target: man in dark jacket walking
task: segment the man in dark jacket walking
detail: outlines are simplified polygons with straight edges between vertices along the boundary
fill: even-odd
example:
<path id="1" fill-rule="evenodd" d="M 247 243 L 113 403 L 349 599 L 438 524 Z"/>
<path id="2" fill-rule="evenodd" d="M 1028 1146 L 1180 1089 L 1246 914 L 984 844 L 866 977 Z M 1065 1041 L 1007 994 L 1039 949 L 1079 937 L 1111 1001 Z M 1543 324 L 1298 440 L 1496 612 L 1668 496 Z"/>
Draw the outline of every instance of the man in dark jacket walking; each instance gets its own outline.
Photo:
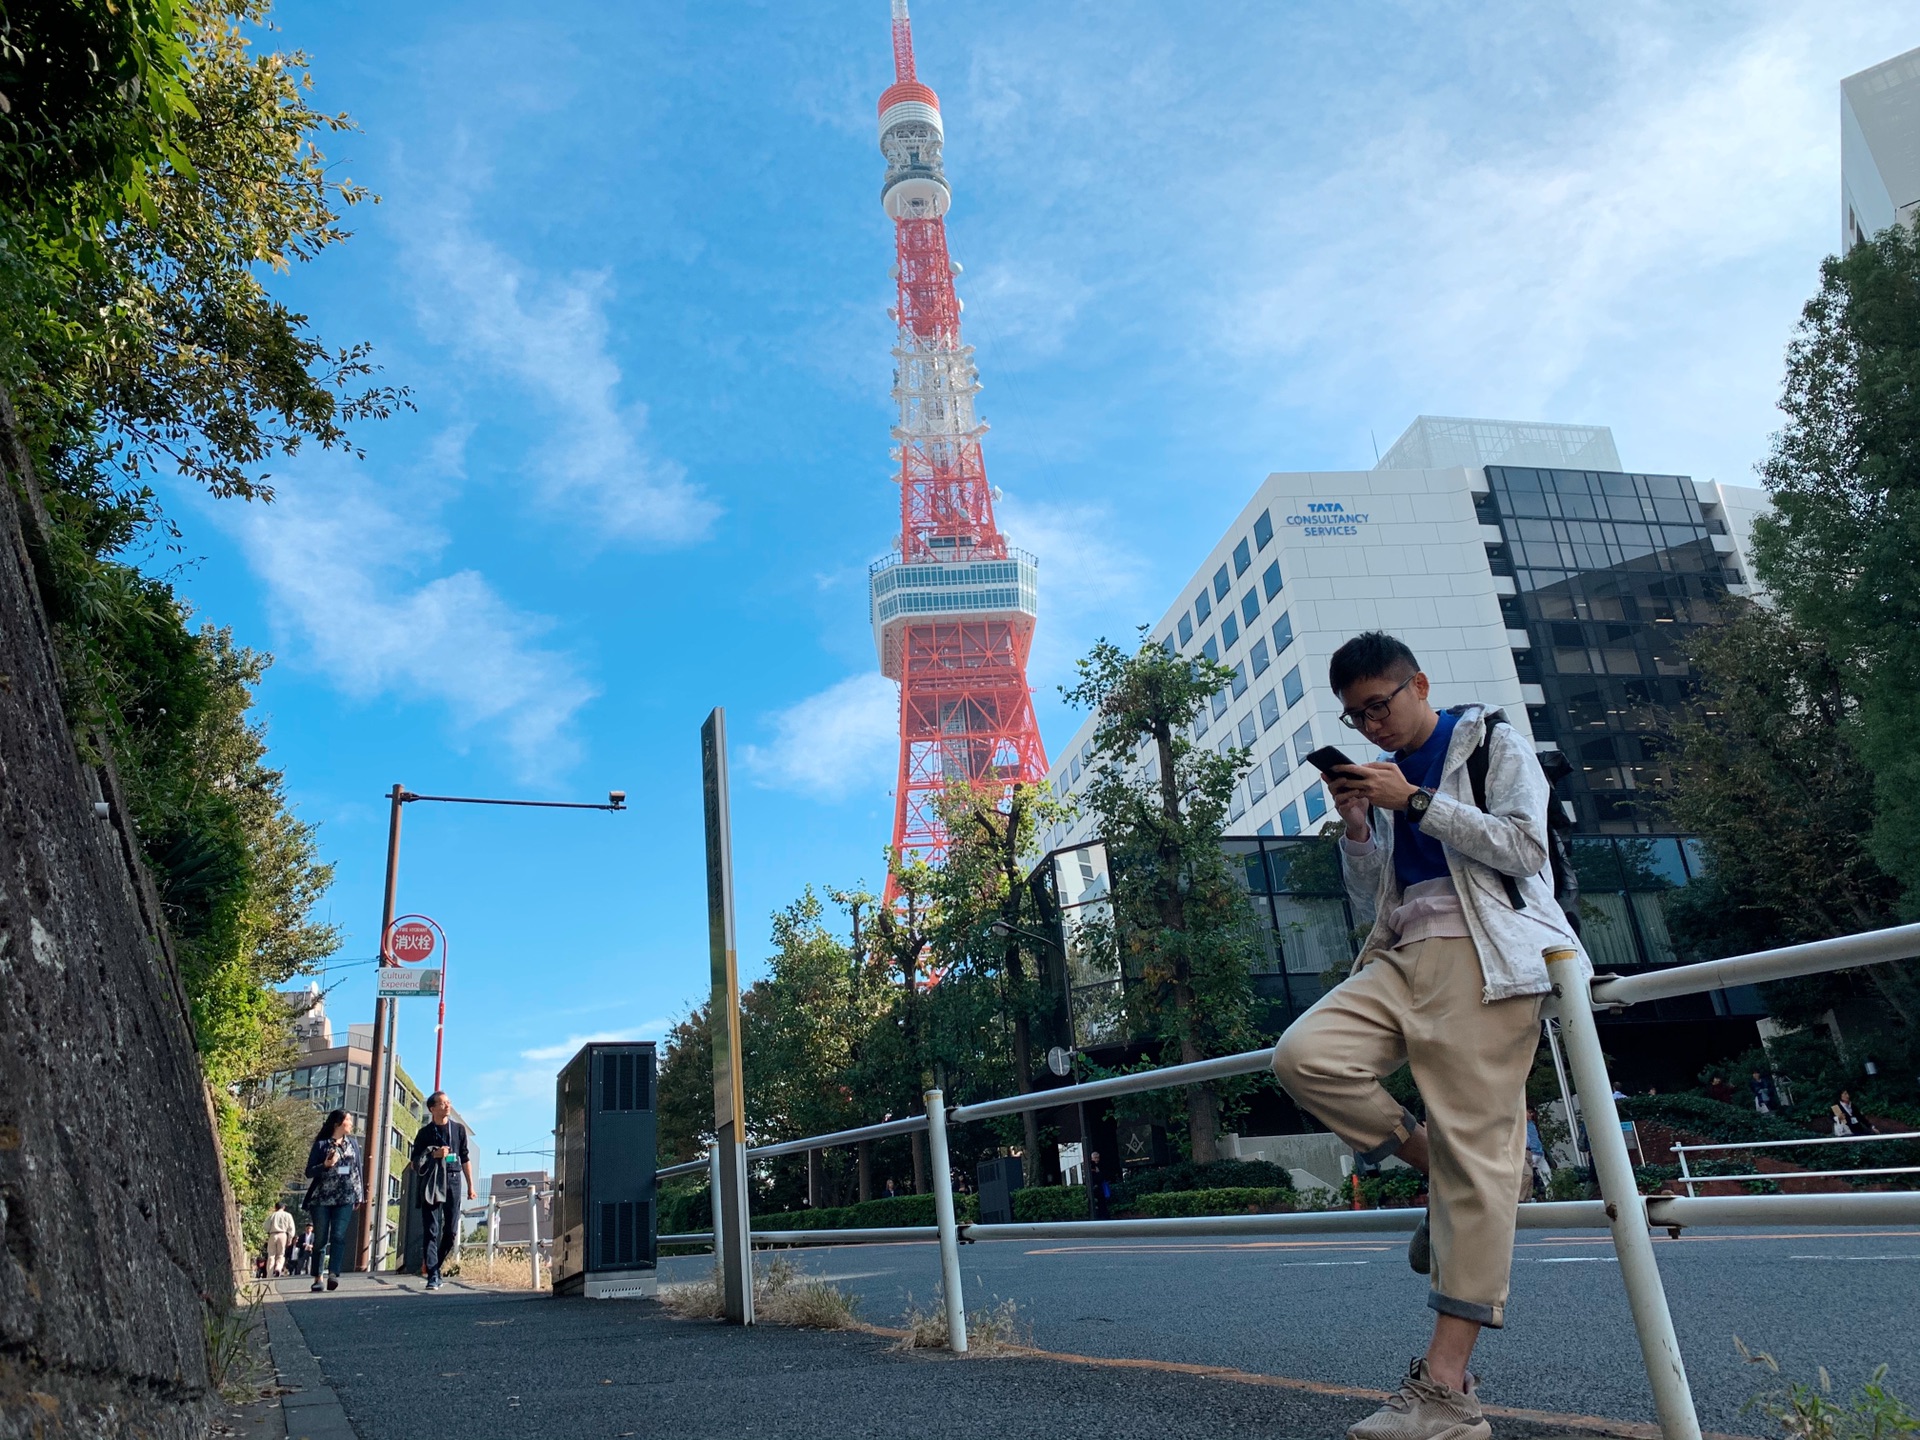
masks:
<path id="1" fill-rule="evenodd" d="M 430 1119 L 418 1132 L 411 1147 L 410 1163 L 416 1174 L 416 1190 L 422 1215 L 427 1291 L 438 1291 L 442 1286 L 441 1267 L 457 1243 L 460 1229 L 460 1210 L 465 1194 L 475 1190 L 466 1126 L 453 1117 L 451 1104 L 444 1092 L 436 1091 L 427 1098 Z"/>

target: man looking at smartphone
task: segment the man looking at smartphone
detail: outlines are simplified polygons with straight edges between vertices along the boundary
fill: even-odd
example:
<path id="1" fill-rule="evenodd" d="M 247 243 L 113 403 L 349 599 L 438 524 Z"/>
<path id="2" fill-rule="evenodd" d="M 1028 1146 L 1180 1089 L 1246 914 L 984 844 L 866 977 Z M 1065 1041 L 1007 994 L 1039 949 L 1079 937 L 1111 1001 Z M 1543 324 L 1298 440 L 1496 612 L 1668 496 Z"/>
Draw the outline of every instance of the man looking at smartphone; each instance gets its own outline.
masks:
<path id="1" fill-rule="evenodd" d="M 426 1099 L 431 1120 L 418 1131 L 410 1150 L 410 1161 L 416 1173 L 416 1190 L 423 1223 L 423 1246 L 428 1292 L 442 1289 L 441 1266 L 458 1241 L 463 1193 L 460 1180 L 464 1171 L 467 1193 L 472 1193 L 474 1185 L 466 1126 L 452 1117 L 452 1107 L 445 1093 L 437 1090 Z"/>
<path id="2" fill-rule="evenodd" d="M 1467 1364 L 1481 1327 L 1504 1325 L 1520 1179 L 1525 1165 L 1525 1082 L 1539 1041 L 1542 998 L 1551 988 L 1541 951 L 1577 943 L 1554 896 L 1548 848 L 1549 783 L 1527 741 L 1481 705 L 1440 713 L 1429 703 L 1430 683 L 1408 646 L 1391 636 L 1372 631 L 1347 642 L 1331 658 L 1329 681 L 1344 707 L 1341 719 L 1394 758 L 1325 771 L 1345 832 L 1340 848 L 1348 897 L 1373 923 L 1352 974 L 1283 1034 L 1275 1053 L 1274 1072 L 1294 1099 L 1373 1163 L 1395 1155 L 1428 1175 L 1429 1210 L 1408 1250 L 1413 1269 L 1432 1276 L 1427 1305 L 1437 1312 L 1431 1344 L 1383 1409 L 1350 1428 L 1352 1440 L 1487 1440 L 1490 1435 Z M 1379 1081 L 1409 1063 L 1428 1116 L 1424 1125 L 1389 1095 Z M 1470 768 L 1485 745 L 1484 808 L 1476 801 Z"/>

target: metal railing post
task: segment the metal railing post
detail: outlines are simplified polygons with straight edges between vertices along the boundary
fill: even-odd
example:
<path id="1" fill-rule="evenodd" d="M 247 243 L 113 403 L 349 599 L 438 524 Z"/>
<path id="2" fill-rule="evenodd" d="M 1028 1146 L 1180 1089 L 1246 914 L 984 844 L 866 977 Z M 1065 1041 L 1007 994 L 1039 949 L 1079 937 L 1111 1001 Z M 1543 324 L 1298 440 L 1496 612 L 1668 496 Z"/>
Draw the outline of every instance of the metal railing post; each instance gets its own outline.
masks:
<path id="1" fill-rule="evenodd" d="M 1594 1019 L 1588 979 L 1582 972 L 1577 949 L 1554 947 L 1544 952 L 1579 1100 L 1587 1123 L 1589 1154 L 1598 1179 L 1664 1440 L 1700 1440 L 1701 1430 L 1648 1230 L 1648 1217 L 1627 1152 Z"/>
<path id="2" fill-rule="evenodd" d="M 497 1233 L 499 1218 L 499 1206 L 497 1197 L 489 1194 L 487 1217 L 487 1244 L 486 1253 L 489 1277 L 491 1277 L 496 1254 Z"/>
<path id="3" fill-rule="evenodd" d="M 1681 1182 L 1685 1185 L 1688 1196 L 1692 1198 L 1697 1197 L 1687 1158 L 1686 1147 L 1681 1144 L 1676 1144 L 1671 1147 L 1673 1152 L 1678 1156 L 1679 1160 Z"/>
<path id="4" fill-rule="evenodd" d="M 721 1191 L 719 1147 L 717 1143 L 708 1150 L 708 1174 L 710 1190 L 711 1229 L 713 1237 L 713 1252 L 716 1269 L 723 1263 L 724 1234 L 720 1200 Z"/>
<path id="5" fill-rule="evenodd" d="M 945 1306 L 951 1349 L 954 1353 L 967 1353 L 968 1345 L 958 1246 L 958 1237 L 952 1188 L 943 1091 L 935 1086 L 924 1093 L 928 1122 L 929 1157 L 941 1258 Z"/>

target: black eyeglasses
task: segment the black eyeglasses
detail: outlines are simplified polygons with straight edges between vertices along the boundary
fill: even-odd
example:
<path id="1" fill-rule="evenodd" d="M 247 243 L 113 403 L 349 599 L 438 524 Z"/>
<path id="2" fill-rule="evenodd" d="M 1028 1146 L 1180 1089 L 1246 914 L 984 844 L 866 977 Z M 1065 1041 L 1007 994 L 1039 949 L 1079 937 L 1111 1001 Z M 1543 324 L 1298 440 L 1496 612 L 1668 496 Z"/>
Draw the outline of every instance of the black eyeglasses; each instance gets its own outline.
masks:
<path id="1" fill-rule="evenodd" d="M 1377 725 L 1388 717 L 1393 700 L 1412 683 L 1415 676 L 1410 676 L 1385 697 L 1372 701 L 1357 709 L 1343 710 L 1339 716 L 1341 723 L 1349 728 L 1358 730 L 1365 724 Z"/>

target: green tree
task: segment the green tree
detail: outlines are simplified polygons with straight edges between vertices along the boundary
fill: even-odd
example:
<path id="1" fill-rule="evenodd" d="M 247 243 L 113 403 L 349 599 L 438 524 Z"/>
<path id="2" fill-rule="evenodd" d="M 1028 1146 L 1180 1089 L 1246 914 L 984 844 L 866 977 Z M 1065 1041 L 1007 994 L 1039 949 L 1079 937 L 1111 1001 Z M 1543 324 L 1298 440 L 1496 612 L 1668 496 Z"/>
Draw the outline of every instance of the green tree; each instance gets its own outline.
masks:
<path id="1" fill-rule="evenodd" d="M 1049 1007 L 1039 984 L 1042 963 L 1033 938 L 1045 922 L 1026 883 L 1037 827 L 1052 823 L 1064 808 L 1037 785 L 1016 785 L 1005 791 L 999 784 L 956 783 L 937 802 L 948 843 L 935 880 L 940 895 L 934 944 L 946 970 L 943 986 L 976 985 L 1010 1035 L 1012 1077 L 1019 1094 L 1034 1091 L 1033 1025 Z M 1037 1113 L 1027 1110 L 1021 1119 L 1028 1173 L 1038 1177 L 1041 1153 Z"/>
<path id="2" fill-rule="evenodd" d="M 1874 783 L 1867 846 L 1882 870 L 1901 885 L 1903 915 L 1920 915 L 1920 659 L 1920 236 L 1899 225 L 1823 264 L 1821 289 L 1807 304 L 1789 352 L 1781 407 L 1788 419 L 1760 468 L 1774 511 L 1755 522 L 1753 566 L 1770 594 L 1802 634 L 1822 637 L 1850 703 L 1840 722 Z"/>
<path id="3" fill-rule="evenodd" d="M 1106 845 L 1112 877 L 1113 933 L 1125 976 L 1127 1021 L 1143 1039 L 1162 1045 L 1163 1059 L 1187 1063 L 1249 1047 L 1254 1039 L 1250 972 L 1258 941 L 1247 899 L 1219 846 L 1233 789 L 1250 762 L 1245 749 L 1222 754 L 1193 745 L 1188 732 L 1196 716 L 1232 679 L 1232 671 L 1217 663 L 1180 656 L 1144 638 L 1132 656 L 1103 639 L 1078 665 L 1080 682 L 1063 692 L 1069 700 L 1096 713 L 1094 779 L 1086 794 Z M 1216 1160 L 1221 1098 L 1214 1086 L 1196 1084 L 1185 1091 L 1191 1158 L 1202 1164 Z"/>

